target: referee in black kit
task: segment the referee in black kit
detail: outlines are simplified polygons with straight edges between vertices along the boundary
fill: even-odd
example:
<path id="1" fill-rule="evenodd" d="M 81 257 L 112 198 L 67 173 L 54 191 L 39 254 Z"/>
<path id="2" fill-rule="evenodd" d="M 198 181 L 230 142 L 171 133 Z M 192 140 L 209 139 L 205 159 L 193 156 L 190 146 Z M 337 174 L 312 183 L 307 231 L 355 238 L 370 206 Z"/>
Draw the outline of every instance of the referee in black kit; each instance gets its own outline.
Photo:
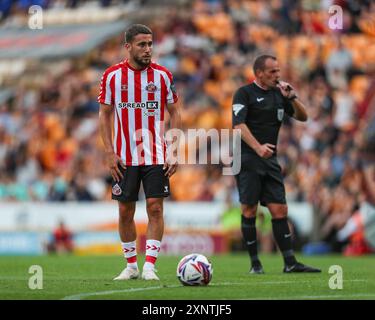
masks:
<path id="1" fill-rule="evenodd" d="M 321 270 L 298 263 L 293 253 L 291 234 L 287 220 L 288 209 L 285 196 L 285 191 L 281 169 L 276 156 L 276 146 L 278 138 L 278 133 L 285 114 L 300 121 L 307 121 L 307 115 L 304 105 L 298 98 L 292 86 L 285 82 L 280 81 L 280 70 L 277 59 L 270 55 L 262 55 L 256 58 L 253 67 L 256 80 L 252 83 L 241 87 L 237 90 L 233 98 L 233 128 L 241 130 L 241 170 L 236 177 L 240 198 L 242 212 L 241 229 L 250 256 L 251 266 L 250 273 L 260 274 L 264 273 L 262 265 L 258 257 L 256 230 L 256 213 L 259 200 L 263 206 L 267 206 L 272 216 L 272 223 L 274 238 L 283 256 L 285 265 L 282 271 L 286 273 L 297 272 L 321 272 Z"/>

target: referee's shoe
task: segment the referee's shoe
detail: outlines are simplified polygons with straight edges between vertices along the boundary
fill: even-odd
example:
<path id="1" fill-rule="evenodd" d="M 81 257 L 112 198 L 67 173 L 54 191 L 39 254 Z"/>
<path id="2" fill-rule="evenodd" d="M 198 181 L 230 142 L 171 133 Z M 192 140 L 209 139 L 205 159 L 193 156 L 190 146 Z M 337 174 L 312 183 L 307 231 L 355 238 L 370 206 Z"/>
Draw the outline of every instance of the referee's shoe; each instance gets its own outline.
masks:
<path id="1" fill-rule="evenodd" d="M 254 261 L 253 260 L 252 266 L 250 270 L 250 274 L 264 274 L 264 272 L 261 262 L 258 260 Z"/>
<path id="2" fill-rule="evenodd" d="M 284 273 L 317 273 L 321 272 L 321 270 L 317 268 L 311 267 L 303 264 L 299 262 L 297 262 L 297 263 L 291 266 L 285 266 L 283 270 Z"/>

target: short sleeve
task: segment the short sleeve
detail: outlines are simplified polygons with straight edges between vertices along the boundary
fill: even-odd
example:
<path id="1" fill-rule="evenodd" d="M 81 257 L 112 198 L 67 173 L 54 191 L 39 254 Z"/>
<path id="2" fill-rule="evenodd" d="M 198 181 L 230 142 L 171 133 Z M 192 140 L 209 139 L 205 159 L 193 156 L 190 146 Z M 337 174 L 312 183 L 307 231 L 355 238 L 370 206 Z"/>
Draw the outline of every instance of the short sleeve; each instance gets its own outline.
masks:
<path id="1" fill-rule="evenodd" d="M 232 107 L 232 119 L 233 127 L 236 125 L 247 122 L 246 121 L 248 109 L 247 105 L 249 101 L 246 93 L 244 89 L 240 87 L 235 93 L 233 98 Z"/>
<path id="2" fill-rule="evenodd" d="M 292 105 L 291 101 L 284 97 L 283 96 L 284 100 L 284 109 L 286 113 L 289 117 L 292 117 L 294 114 L 294 109 Z"/>
<path id="3" fill-rule="evenodd" d="M 113 78 L 114 73 L 110 73 L 107 69 L 103 74 L 101 79 L 100 86 L 100 90 L 98 98 L 98 102 L 102 104 L 113 105 L 114 105 L 114 102 L 112 89 L 114 86 L 114 76 Z"/>
<path id="4" fill-rule="evenodd" d="M 172 74 L 169 72 L 168 71 L 169 84 L 167 90 L 167 101 L 169 104 L 173 104 L 177 102 L 178 101 L 178 97 L 176 88 L 174 82 Z"/>

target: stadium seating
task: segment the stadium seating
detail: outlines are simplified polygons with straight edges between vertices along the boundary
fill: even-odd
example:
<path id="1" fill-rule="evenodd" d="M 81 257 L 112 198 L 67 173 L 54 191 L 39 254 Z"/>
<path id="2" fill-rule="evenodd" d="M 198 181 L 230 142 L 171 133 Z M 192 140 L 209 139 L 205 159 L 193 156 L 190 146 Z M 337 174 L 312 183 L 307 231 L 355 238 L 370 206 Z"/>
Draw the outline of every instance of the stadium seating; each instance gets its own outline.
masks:
<path id="1" fill-rule="evenodd" d="M 349 19 L 343 31 L 331 30 L 327 26 L 328 10 L 315 1 L 298 1 L 291 7 L 281 1 L 271 2 L 274 7 L 270 11 L 268 1 L 211 1 L 197 0 L 178 2 L 185 10 L 168 9 L 161 1 L 167 19 L 151 19 L 147 21 L 155 33 L 155 59 L 170 67 L 174 75 L 177 89 L 183 102 L 183 129 L 196 128 L 231 128 L 231 101 L 234 90 L 239 86 L 253 80 L 252 65 L 255 56 L 261 53 L 274 53 L 280 61 L 284 79 L 295 85 L 299 94 L 309 107 L 310 120 L 303 126 L 289 121 L 281 131 L 279 157 L 286 175 L 285 179 L 289 199 L 293 201 L 306 201 L 313 204 L 323 230 L 315 237 L 330 241 L 330 234 L 342 226 L 355 209 L 360 193 L 356 177 L 358 173 L 355 162 L 358 157 L 356 146 L 361 129 L 374 114 L 374 96 L 368 93 L 373 82 L 375 54 L 374 26 L 375 4 L 365 1 L 361 11 L 353 12 L 348 5 L 344 10 Z M 123 59 L 123 36 L 121 32 L 109 38 L 96 48 L 74 58 L 45 61 L 20 59 L 12 61 L 0 61 L 0 83 L 2 88 L 0 94 L 0 201 L 57 201 L 75 200 L 106 201 L 110 199 L 110 178 L 104 162 L 98 130 L 96 97 L 102 72 L 106 67 Z M 182 166 L 172 179 L 172 201 L 224 201 L 228 195 L 233 195 L 233 203 L 238 204 L 234 182 L 227 183 L 228 178 L 221 175 L 221 165 L 194 167 Z M 114 1 L 106 8 L 89 2 L 75 8 L 54 7 L 53 0 L 45 13 L 46 25 L 72 25 L 78 22 L 93 23 L 122 19 L 132 12 L 136 16 L 138 1 Z M 343 48 L 353 61 L 339 82 L 330 72 L 329 59 L 338 49 L 337 38 L 342 40 Z M 24 8 L 15 6 L 13 13 L 2 7 L 3 16 L 0 26 L 9 26 L 16 16 L 27 14 Z"/>

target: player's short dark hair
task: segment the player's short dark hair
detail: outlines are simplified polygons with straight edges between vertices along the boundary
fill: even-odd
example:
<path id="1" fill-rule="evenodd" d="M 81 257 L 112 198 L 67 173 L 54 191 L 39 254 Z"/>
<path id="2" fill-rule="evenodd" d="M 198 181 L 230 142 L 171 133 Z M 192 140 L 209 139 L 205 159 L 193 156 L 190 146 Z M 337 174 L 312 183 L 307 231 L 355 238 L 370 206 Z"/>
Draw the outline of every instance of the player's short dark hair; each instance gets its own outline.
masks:
<path id="1" fill-rule="evenodd" d="M 263 71 L 265 68 L 265 63 L 267 59 L 271 59 L 276 60 L 278 59 L 274 56 L 265 54 L 266 55 L 261 55 L 256 58 L 253 65 L 253 71 L 255 75 L 256 73 L 256 71 L 259 70 Z"/>
<path id="2" fill-rule="evenodd" d="M 127 29 L 125 32 L 125 42 L 128 43 L 132 42 L 135 36 L 136 36 L 139 34 L 151 34 L 152 36 L 152 32 L 150 28 L 144 25 L 140 24 L 134 24 L 127 28 Z"/>

